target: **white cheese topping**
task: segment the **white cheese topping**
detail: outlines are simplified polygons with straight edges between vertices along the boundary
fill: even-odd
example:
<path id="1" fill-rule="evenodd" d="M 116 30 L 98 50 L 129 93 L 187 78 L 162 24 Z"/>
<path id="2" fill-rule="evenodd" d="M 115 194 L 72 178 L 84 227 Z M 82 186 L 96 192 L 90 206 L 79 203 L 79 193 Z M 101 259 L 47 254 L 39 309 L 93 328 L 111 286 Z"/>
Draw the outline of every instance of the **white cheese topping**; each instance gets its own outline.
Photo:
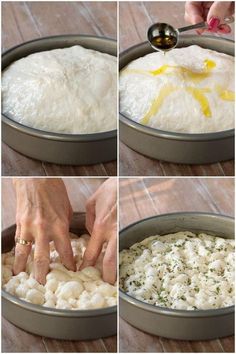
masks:
<path id="1" fill-rule="evenodd" d="M 21 124 L 41 130 L 60 133 L 81 134 L 109 131 L 116 129 L 117 125 L 117 59 L 113 56 L 78 46 L 36 53 L 30 55 L 15 62 L 5 69 L 2 76 L 2 90 L 3 112 Z"/>
<path id="2" fill-rule="evenodd" d="M 204 133 L 228 130 L 234 128 L 234 101 L 235 97 L 234 88 L 234 57 L 194 45 L 184 48 L 174 49 L 164 54 L 159 52 L 152 53 L 131 62 L 121 71 L 120 80 L 120 111 L 133 120 L 150 127 L 167 131 L 187 133 Z"/>
<path id="3" fill-rule="evenodd" d="M 125 250 L 120 253 L 120 286 L 126 293 L 135 298 L 153 305 L 176 309 L 194 310 L 197 309 L 213 309 L 230 306 L 234 304 L 234 240 L 211 236 L 203 233 L 196 235 L 191 232 L 186 231 L 162 236 L 151 236 Z"/>
<path id="4" fill-rule="evenodd" d="M 103 253 L 99 258 L 97 264 L 93 267 L 88 267 L 80 271 L 73 272 L 68 270 L 60 263 L 60 259 L 58 254 L 54 247 L 53 243 L 50 244 L 50 271 L 47 275 L 46 282 L 44 286 L 38 283 L 33 276 L 33 249 L 27 263 L 26 272 L 22 272 L 13 277 L 12 269 L 14 261 L 14 250 L 2 255 L 2 280 L 4 289 L 13 295 L 31 303 L 53 308 L 74 310 L 85 309 L 92 309 L 113 306 L 117 304 L 117 289 L 116 285 L 112 286 L 102 280 L 101 271 Z M 78 270 L 82 262 L 82 258 L 88 242 L 89 236 L 84 235 L 79 238 L 73 239 L 71 242 L 74 256 Z"/>

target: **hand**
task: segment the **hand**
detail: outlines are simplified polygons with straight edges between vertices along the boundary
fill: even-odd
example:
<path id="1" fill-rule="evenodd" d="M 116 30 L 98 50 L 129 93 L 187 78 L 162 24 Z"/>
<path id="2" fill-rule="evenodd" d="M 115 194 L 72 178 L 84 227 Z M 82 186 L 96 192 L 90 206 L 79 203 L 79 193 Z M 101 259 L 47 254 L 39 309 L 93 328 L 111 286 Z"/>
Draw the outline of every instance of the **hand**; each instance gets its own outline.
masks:
<path id="1" fill-rule="evenodd" d="M 114 284 L 116 280 L 116 273 L 117 229 L 117 180 L 110 178 L 103 183 L 89 200 L 86 205 L 86 226 L 91 236 L 91 237 L 84 255 L 81 269 L 95 264 L 101 252 L 104 243 L 107 242 L 107 246 L 103 260 L 103 280 L 112 284 Z"/>
<path id="2" fill-rule="evenodd" d="M 52 178 L 16 178 L 13 183 L 15 187 L 17 204 L 16 209 L 16 238 L 35 242 L 34 257 L 34 277 L 40 284 L 45 284 L 50 262 L 50 255 L 49 242 L 54 241 L 55 247 L 60 256 L 61 262 L 70 270 L 75 270 L 75 265 L 69 235 L 69 225 L 72 214 L 72 209 L 68 197 L 64 183 L 61 179 Z M 13 270 L 15 275 L 25 270 L 27 260 L 31 250 L 31 245 L 22 245 L 16 242 L 15 253 L 15 260 Z"/>
<path id="3" fill-rule="evenodd" d="M 212 2 L 204 1 L 206 2 L 192 1 L 187 1 L 185 5 L 185 19 L 188 23 L 194 24 L 205 21 L 208 23 L 208 29 L 198 29 L 196 33 L 201 34 L 205 31 L 215 32 L 225 34 L 232 32 L 230 26 L 224 23 L 224 18 L 230 16 L 234 14 L 234 2 L 222 1 L 216 1 Z"/>

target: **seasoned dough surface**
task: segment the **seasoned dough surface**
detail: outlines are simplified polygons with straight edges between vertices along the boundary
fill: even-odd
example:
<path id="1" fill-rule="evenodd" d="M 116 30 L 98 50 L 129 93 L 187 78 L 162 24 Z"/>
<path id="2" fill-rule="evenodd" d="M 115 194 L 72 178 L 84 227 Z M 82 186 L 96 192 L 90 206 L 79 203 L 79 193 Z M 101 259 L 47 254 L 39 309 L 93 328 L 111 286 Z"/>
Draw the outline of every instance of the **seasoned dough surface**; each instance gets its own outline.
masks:
<path id="1" fill-rule="evenodd" d="M 129 248 L 120 252 L 120 287 L 128 294 L 140 300 L 153 305 L 176 309 L 192 310 L 201 309 L 213 309 L 230 306 L 234 304 L 234 247 L 235 241 L 231 239 L 226 239 L 205 234 L 204 233 L 197 235 L 191 232 L 185 231 L 161 236 L 153 236 L 146 238 L 141 242 L 133 245 Z"/>
<path id="2" fill-rule="evenodd" d="M 95 133 L 113 130 L 117 128 L 117 59 L 113 56 L 84 48 L 80 46 L 74 46 L 69 48 L 58 49 L 32 54 L 15 62 L 4 70 L 2 78 L 2 90 L 3 112 L 18 122 L 27 126 L 50 132 L 77 134 Z"/>

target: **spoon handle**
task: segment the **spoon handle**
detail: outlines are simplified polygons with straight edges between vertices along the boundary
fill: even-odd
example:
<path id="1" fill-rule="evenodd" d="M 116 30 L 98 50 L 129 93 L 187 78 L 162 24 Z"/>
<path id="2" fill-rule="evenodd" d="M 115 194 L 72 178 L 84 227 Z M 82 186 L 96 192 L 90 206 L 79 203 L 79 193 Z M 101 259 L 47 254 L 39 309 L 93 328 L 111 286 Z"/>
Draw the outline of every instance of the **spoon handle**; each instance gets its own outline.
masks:
<path id="1" fill-rule="evenodd" d="M 178 31 L 178 32 L 182 32 L 194 29 L 201 28 L 208 28 L 208 24 L 205 22 L 202 22 L 192 25 L 187 26 L 179 28 Z"/>
<path id="2" fill-rule="evenodd" d="M 178 32 L 182 32 L 194 29 L 201 28 L 208 28 L 208 26 L 207 22 L 201 22 L 199 23 L 179 28 L 178 31 Z M 227 24 L 233 23 L 234 21 L 234 17 L 232 16 L 227 16 L 229 17 L 224 18 L 224 22 Z"/>

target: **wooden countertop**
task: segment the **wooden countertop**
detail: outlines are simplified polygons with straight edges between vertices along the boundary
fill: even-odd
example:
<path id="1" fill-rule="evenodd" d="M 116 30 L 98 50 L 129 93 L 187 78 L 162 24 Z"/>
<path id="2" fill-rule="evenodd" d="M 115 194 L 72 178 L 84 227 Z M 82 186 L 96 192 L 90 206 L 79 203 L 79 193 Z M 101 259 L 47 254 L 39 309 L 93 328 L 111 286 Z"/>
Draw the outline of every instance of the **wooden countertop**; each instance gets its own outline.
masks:
<path id="1" fill-rule="evenodd" d="M 4 50 L 26 41 L 40 37 L 63 34 L 88 34 L 100 36 L 105 36 L 116 39 L 117 11 L 117 7 L 116 2 L 50 2 L 10 2 L 4 1 L 2 4 L 2 45 Z M 2 175 L 7 176 L 89 176 L 113 176 L 117 174 L 117 165 L 116 161 L 107 163 L 88 166 L 66 166 L 53 164 L 42 162 L 26 157 L 15 151 L 3 143 L 2 146 Z"/>
<path id="2" fill-rule="evenodd" d="M 3 318 L 2 319 L 2 352 L 9 353 L 18 352 L 48 352 L 52 353 L 57 352 L 117 352 L 117 341 L 116 336 L 90 341 L 64 341 L 37 336 L 26 332 L 15 326 Z M 86 201 L 91 194 L 95 192 L 104 179 L 94 178 L 89 180 L 84 178 L 78 179 L 71 178 L 69 179 L 64 179 L 72 206 L 74 211 L 84 212 L 85 210 L 84 206 Z M 15 223 L 15 196 L 11 178 L 4 178 L 2 181 L 2 227 L 3 229 Z"/>
<path id="3" fill-rule="evenodd" d="M 152 23 L 159 22 L 166 22 L 172 24 L 176 29 L 185 25 L 184 16 L 184 1 L 173 1 L 169 2 L 163 1 L 141 2 L 120 2 L 119 8 L 120 16 L 119 24 L 120 52 L 136 44 L 146 41 L 146 35 L 147 29 Z M 119 168 L 121 176 L 208 176 L 234 176 L 234 162 L 230 161 L 206 165 L 186 165 L 170 163 L 156 160 L 146 157 L 136 152 L 120 142 L 120 157 Z M 226 37 L 234 40 L 234 31 Z"/>
<path id="4" fill-rule="evenodd" d="M 197 211 L 219 213 L 234 216 L 234 179 L 230 178 L 219 179 L 215 178 L 175 178 L 177 179 L 169 178 L 137 178 L 135 179 L 120 179 L 120 211 L 119 215 L 120 223 L 120 229 L 136 221 L 153 215 L 181 211 Z M 135 328 L 120 318 L 119 321 L 119 352 L 203 352 L 207 353 L 212 352 L 234 352 L 234 336 L 208 341 L 180 341 L 167 339 L 147 334 Z"/>

